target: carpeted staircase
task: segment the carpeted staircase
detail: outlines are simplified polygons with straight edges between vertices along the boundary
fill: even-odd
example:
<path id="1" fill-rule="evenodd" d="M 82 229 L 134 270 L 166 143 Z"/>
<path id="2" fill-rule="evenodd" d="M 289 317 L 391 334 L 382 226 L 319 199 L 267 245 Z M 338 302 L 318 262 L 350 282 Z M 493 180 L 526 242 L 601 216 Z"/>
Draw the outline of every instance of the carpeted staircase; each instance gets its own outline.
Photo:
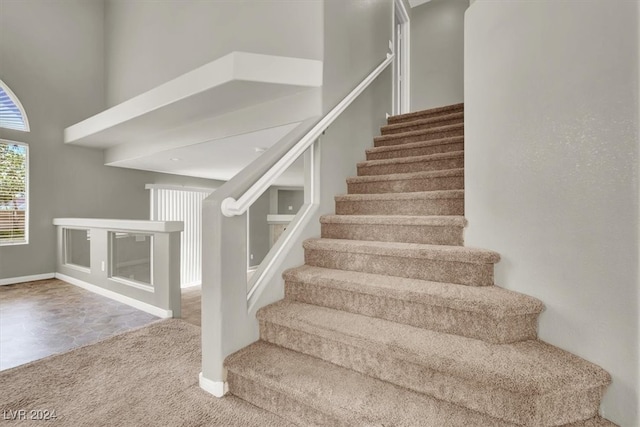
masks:
<path id="1" fill-rule="evenodd" d="M 322 238 L 304 242 L 306 265 L 285 272 L 286 299 L 258 311 L 261 340 L 227 358 L 229 389 L 233 394 L 300 425 L 351 426 L 614 426 L 597 415 L 601 397 L 610 382 L 609 374 L 597 366 L 537 339 L 537 318 L 544 305 L 531 297 L 493 286 L 493 269 L 500 255 L 487 250 L 464 247 L 463 104 L 390 117 L 389 121 L 366 154 L 368 160 L 358 164 L 358 176 L 347 180 L 349 194 L 336 196 L 336 215 L 322 216 Z"/>

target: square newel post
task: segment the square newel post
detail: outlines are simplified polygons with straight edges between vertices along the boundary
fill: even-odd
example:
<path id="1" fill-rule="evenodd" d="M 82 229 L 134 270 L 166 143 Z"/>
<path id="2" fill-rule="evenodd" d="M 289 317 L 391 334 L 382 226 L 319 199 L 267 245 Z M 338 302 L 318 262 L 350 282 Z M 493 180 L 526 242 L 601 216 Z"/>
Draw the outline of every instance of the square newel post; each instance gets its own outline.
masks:
<path id="1" fill-rule="evenodd" d="M 180 271 L 180 259 L 181 231 L 174 231 L 165 233 L 155 233 L 153 243 L 153 279 L 156 296 L 156 303 L 159 307 L 172 311 L 172 317 L 177 318 L 181 318 L 181 294 Z"/>
<path id="2" fill-rule="evenodd" d="M 247 227 L 246 214 L 230 217 L 223 216 L 220 209 L 220 195 L 215 194 L 205 200 L 203 206 L 202 318 L 202 371 L 200 375 L 200 386 L 206 391 L 220 398 L 227 392 L 226 372 L 223 366 L 224 359 L 230 354 L 249 344 L 257 339 L 254 329 L 249 324 L 247 305 Z"/>

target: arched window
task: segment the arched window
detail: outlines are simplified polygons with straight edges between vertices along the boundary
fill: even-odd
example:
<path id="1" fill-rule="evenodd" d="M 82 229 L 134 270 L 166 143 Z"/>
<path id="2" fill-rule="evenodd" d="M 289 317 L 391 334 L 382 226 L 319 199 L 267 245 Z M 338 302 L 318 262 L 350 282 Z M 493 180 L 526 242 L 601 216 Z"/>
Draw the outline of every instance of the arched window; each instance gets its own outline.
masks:
<path id="1" fill-rule="evenodd" d="M 23 107 L 19 100 L 7 85 L 0 79 L 0 127 L 10 129 L 27 132 L 30 130 L 27 116 Z"/>

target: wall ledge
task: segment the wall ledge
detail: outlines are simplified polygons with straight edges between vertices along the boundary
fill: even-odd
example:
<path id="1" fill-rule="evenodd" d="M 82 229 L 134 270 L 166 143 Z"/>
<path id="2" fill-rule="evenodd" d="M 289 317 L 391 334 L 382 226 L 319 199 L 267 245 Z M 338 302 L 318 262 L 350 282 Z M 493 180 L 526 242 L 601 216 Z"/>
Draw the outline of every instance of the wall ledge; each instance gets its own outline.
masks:
<path id="1" fill-rule="evenodd" d="M 97 228 L 127 231 L 152 232 L 167 233 L 183 231 L 184 226 L 182 221 L 163 221 L 131 220 L 103 219 L 96 218 L 54 218 L 53 225 L 66 227 L 87 228 Z"/>

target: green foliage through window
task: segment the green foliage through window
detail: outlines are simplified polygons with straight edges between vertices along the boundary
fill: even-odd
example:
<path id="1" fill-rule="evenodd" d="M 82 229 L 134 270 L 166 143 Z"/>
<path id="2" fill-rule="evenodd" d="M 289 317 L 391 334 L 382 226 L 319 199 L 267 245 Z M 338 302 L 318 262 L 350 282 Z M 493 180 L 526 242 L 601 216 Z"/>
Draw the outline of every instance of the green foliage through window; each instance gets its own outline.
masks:
<path id="1" fill-rule="evenodd" d="M 0 141 L 0 245 L 23 243 L 27 243 L 27 210 L 28 200 L 27 196 L 28 186 L 28 146 L 6 141 Z"/>

